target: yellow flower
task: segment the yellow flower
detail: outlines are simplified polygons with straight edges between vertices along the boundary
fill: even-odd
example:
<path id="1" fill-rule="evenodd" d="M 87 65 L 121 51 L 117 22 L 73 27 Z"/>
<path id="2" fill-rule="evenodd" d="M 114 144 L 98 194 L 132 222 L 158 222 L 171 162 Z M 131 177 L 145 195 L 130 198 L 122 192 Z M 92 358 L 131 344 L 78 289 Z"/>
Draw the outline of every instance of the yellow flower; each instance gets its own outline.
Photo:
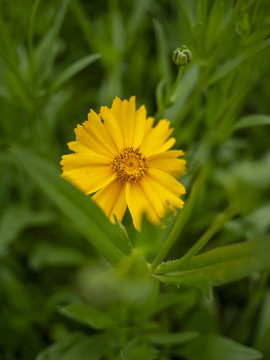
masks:
<path id="1" fill-rule="evenodd" d="M 164 119 L 159 121 L 157 125 L 153 128 L 153 118 L 147 116 L 144 104 L 136 111 L 135 97 L 122 101 L 116 97 L 111 108 L 102 106 L 98 115 L 91 109 L 87 121 L 75 128 L 76 140 L 67 144 L 74 153 L 62 157 L 63 174 L 61 175 L 88 195 L 93 194 L 92 198 L 103 210 L 112 222 L 115 216 L 121 221 L 128 206 L 135 227 L 140 230 L 142 217 L 144 212 L 151 222 L 158 224 L 168 211 L 183 207 L 183 202 L 179 197 L 186 192 L 184 186 L 175 179 L 185 172 L 185 160 L 177 158 L 185 154 L 180 150 L 168 150 L 175 144 L 175 138 L 169 138 L 173 130 L 170 126 L 170 122 Z"/>

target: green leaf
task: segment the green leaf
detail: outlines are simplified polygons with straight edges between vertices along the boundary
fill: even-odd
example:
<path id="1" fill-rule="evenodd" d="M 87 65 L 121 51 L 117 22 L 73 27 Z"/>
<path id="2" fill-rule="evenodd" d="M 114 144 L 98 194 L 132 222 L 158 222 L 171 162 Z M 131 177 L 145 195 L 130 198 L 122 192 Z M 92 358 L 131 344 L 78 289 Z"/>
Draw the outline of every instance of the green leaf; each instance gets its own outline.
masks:
<path id="1" fill-rule="evenodd" d="M 106 350 L 106 339 L 99 335 L 95 335 L 90 337 L 80 333 L 72 333 L 74 334 L 69 334 L 59 341 L 42 351 L 37 355 L 36 360 L 72 360 L 76 359 L 93 360 L 97 360 L 101 359 Z"/>
<path id="2" fill-rule="evenodd" d="M 8 247 L 18 236 L 21 231 L 30 226 L 38 226 L 46 224 L 52 222 L 55 218 L 52 213 L 48 212 L 37 212 L 32 210 L 25 206 L 21 205 L 14 205 L 7 208 L 4 213 L 0 222 L 0 259 L 6 252 Z"/>
<path id="3" fill-rule="evenodd" d="M 150 342 L 157 345 L 175 345 L 182 344 L 189 341 L 194 338 L 199 336 L 199 332 L 194 332 L 190 331 L 192 332 L 182 332 L 168 333 L 164 333 L 150 334 L 147 336 Z"/>
<path id="4" fill-rule="evenodd" d="M 191 66 L 185 71 L 183 76 L 177 87 L 177 88 L 173 95 L 171 96 L 170 101 L 173 103 L 177 103 L 177 108 L 182 108 L 185 103 L 187 99 L 193 90 L 197 82 L 199 73 L 198 66 L 195 63 Z"/>
<path id="5" fill-rule="evenodd" d="M 254 115 L 248 115 L 243 117 L 235 124 L 234 129 L 235 130 L 257 126 L 268 125 L 270 125 L 270 116 L 262 114 L 256 114 Z"/>
<path id="6" fill-rule="evenodd" d="M 42 39 L 42 40 L 35 50 L 35 57 L 36 71 L 38 75 L 38 79 L 42 82 L 42 81 L 49 73 L 51 67 L 53 63 L 56 52 L 57 42 L 57 37 L 65 17 L 68 6 L 69 0 L 63 0 L 58 8 L 58 11 L 53 22 L 52 26 L 50 26 L 48 31 L 46 35 Z"/>
<path id="7" fill-rule="evenodd" d="M 177 285 L 197 287 L 199 289 L 204 292 L 208 292 L 211 287 L 224 284 L 233 281 L 237 280 L 250 275 L 256 272 L 262 271 L 270 267 L 270 235 L 265 235 L 259 239 L 212 250 L 201 255 L 195 256 L 185 265 L 182 271 L 169 272 L 161 276 L 155 275 L 160 281 Z"/>
<path id="8" fill-rule="evenodd" d="M 181 348 L 178 352 L 179 354 L 189 360 L 198 360 L 198 354 L 200 360 L 254 360 L 262 358 L 262 354 L 256 350 L 246 346 L 244 346 L 232 340 L 222 336 L 213 334 L 207 334 L 194 339 L 190 341 Z"/>
<path id="9" fill-rule="evenodd" d="M 247 239 L 251 240 L 265 234 L 270 227 L 270 202 L 263 206 L 255 209 L 255 211 L 254 211 L 243 219 L 243 225 L 244 229 Z"/>
<path id="10" fill-rule="evenodd" d="M 245 50 L 234 58 L 227 61 L 217 68 L 216 72 L 210 77 L 206 84 L 208 86 L 216 82 L 224 77 L 237 67 L 244 61 L 250 57 L 255 56 L 261 51 L 269 46 L 270 46 L 270 39 L 269 39 L 264 40 L 264 41 L 257 45 L 257 44 L 252 47 L 248 48 L 250 49 Z"/>
<path id="11" fill-rule="evenodd" d="M 243 242 L 236 244 L 224 247 L 217 248 L 204 253 L 200 255 L 195 256 L 191 259 L 189 263 L 184 266 L 185 269 L 190 268 L 200 268 L 206 266 L 213 265 L 230 260 L 234 260 L 243 259 L 246 257 L 252 257 L 254 254 L 254 257 L 262 255 L 270 250 L 270 235 L 265 235 L 256 240 Z"/>
<path id="12" fill-rule="evenodd" d="M 168 42 L 162 25 L 158 20 L 154 20 L 153 22 L 154 24 L 154 28 L 156 36 L 157 42 L 159 65 L 160 63 L 160 74 L 163 79 L 164 79 L 167 91 L 170 86 L 171 86 L 172 82 L 171 58 L 172 57 L 167 55 L 169 55 Z"/>
<path id="13" fill-rule="evenodd" d="M 165 98 L 165 86 L 166 84 L 164 78 L 162 78 L 158 83 L 155 90 L 156 102 L 158 109 L 162 109 Z"/>
<path id="14" fill-rule="evenodd" d="M 253 161 L 247 159 L 240 162 L 235 161 L 233 165 L 222 170 L 215 170 L 215 178 L 223 185 L 227 192 L 230 201 L 237 205 L 238 211 L 245 215 L 253 211 L 257 208 L 261 206 L 262 195 L 262 191 L 267 191 L 270 183 L 270 152 L 266 153 L 261 159 L 257 159 Z"/>
<path id="15" fill-rule="evenodd" d="M 178 309 L 178 318 L 180 318 L 193 308 L 195 307 L 198 301 L 198 294 L 195 289 L 185 289 L 186 291 L 182 291 L 181 293 L 177 293 L 173 292 L 168 294 L 160 294 L 157 301 L 151 307 L 147 314 L 148 316 L 152 316 L 165 310 L 170 307 L 174 307 Z"/>
<path id="16" fill-rule="evenodd" d="M 218 1 L 214 1 L 210 12 L 209 17 L 207 20 L 207 25 L 205 42 L 206 50 L 207 52 L 211 50 L 218 40 L 221 32 L 222 31 L 224 15 L 224 1 L 222 0 L 216 0 Z"/>
<path id="17" fill-rule="evenodd" d="M 8 306 L 16 312 L 20 314 L 24 314 L 25 316 L 29 316 L 33 309 L 32 308 L 33 303 L 31 299 L 33 296 L 29 293 L 28 289 L 25 285 L 21 278 L 18 278 L 18 274 L 16 274 L 14 270 L 12 270 L 0 262 L 0 278 L 1 298 L 4 299 L 6 298 L 8 301 Z"/>
<path id="18" fill-rule="evenodd" d="M 131 12 L 130 11 L 130 15 L 128 23 L 128 30 L 129 38 L 133 37 L 136 33 L 140 27 L 141 24 L 147 13 L 148 8 L 149 8 L 152 1 L 153 0 L 137 0 L 134 4 L 134 5 Z"/>
<path id="19" fill-rule="evenodd" d="M 58 173 L 52 165 L 45 160 L 35 155 L 30 151 L 20 148 L 13 148 L 11 151 L 20 164 L 32 180 L 37 183 L 46 195 L 49 196 L 60 209 L 70 220 L 81 234 L 89 240 L 92 244 L 106 259 L 112 263 L 116 263 L 124 258 L 124 253 L 116 246 L 126 247 L 126 249 L 130 246 L 127 238 L 119 226 L 111 223 L 100 208 L 90 199 L 83 194 L 76 188 L 60 177 Z"/>
<path id="20" fill-rule="evenodd" d="M 235 215 L 235 210 L 233 206 L 227 208 L 224 212 L 217 217 L 207 229 L 199 238 L 190 248 L 180 259 L 168 262 L 162 263 L 159 267 L 155 272 L 157 274 L 163 274 L 165 269 L 167 272 L 182 268 L 185 266 L 182 266 L 199 253 L 199 252 L 205 245 L 222 227 L 229 219 Z"/>
<path id="21" fill-rule="evenodd" d="M 55 360 L 61 358 L 65 352 L 69 351 L 73 346 L 84 338 L 84 335 L 79 333 L 72 333 L 74 334 L 69 334 L 66 336 L 61 340 L 50 346 L 42 351 L 37 355 L 36 360 Z"/>
<path id="22" fill-rule="evenodd" d="M 91 64 L 100 58 L 102 56 L 99 54 L 92 54 L 86 56 L 70 65 L 58 75 L 51 85 L 51 91 L 54 92 L 58 90 L 61 86 L 71 78 Z"/>
<path id="23" fill-rule="evenodd" d="M 99 310 L 91 306 L 86 305 L 78 303 L 74 303 L 60 309 L 60 312 L 64 315 L 79 322 L 89 326 L 96 329 L 103 329 L 107 327 L 112 325 L 113 323 L 112 319 L 103 313 Z"/>
<path id="24" fill-rule="evenodd" d="M 123 17 L 121 13 L 121 12 L 114 10 L 111 14 L 111 23 L 112 41 L 114 48 L 120 53 L 124 51 L 126 40 L 126 33 L 123 21 Z"/>
<path id="25" fill-rule="evenodd" d="M 191 65 L 186 69 L 185 69 L 182 77 L 176 89 L 170 97 L 171 106 L 165 109 L 163 113 L 165 118 L 170 119 L 173 123 L 175 125 L 182 120 L 186 110 L 186 105 L 190 99 L 197 82 L 199 73 L 198 69 L 200 69 L 196 63 Z"/>
<path id="26" fill-rule="evenodd" d="M 127 344 L 121 352 L 121 355 L 122 359 L 127 360 L 149 360 L 156 359 L 158 354 L 158 351 L 146 343 L 141 343 L 139 338 L 134 338 L 136 339 L 133 339 L 128 343 Z"/>
<path id="27" fill-rule="evenodd" d="M 266 352 L 266 351 L 270 353 L 270 345 L 269 341 L 270 337 L 270 291 L 269 289 L 266 293 L 261 305 L 259 317 L 255 337 L 256 335 L 255 345 L 258 349 Z"/>
<path id="28" fill-rule="evenodd" d="M 89 17 L 83 5 L 79 0 L 72 0 L 70 3 L 71 11 L 73 12 L 74 16 L 76 16 L 80 27 L 87 42 L 89 47 L 94 49 L 98 49 L 97 43 L 99 40 L 99 38 L 95 36 L 95 35 L 92 29 L 92 22 Z"/>

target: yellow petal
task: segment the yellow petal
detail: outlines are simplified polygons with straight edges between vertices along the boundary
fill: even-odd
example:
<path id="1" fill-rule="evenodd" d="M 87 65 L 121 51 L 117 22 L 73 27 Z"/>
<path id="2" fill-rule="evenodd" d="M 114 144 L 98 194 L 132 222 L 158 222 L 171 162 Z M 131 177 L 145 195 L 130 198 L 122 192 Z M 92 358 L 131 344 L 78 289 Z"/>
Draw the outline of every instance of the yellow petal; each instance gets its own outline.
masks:
<path id="1" fill-rule="evenodd" d="M 103 156 L 89 149 L 88 150 L 87 152 L 75 153 L 70 154 L 62 156 L 61 164 L 65 170 L 70 170 L 74 168 L 83 167 L 87 167 L 93 165 L 106 165 L 110 166 L 111 162 L 110 159 L 105 156 Z"/>
<path id="2" fill-rule="evenodd" d="M 72 141 L 67 144 L 70 150 L 75 152 L 78 153 L 85 153 L 90 152 L 90 153 L 94 151 L 89 148 L 89 147 L 84 145 L 80 142 L 76 141 Z"/>
<path id="3" fill-rule="evenodd" d="M 68 181 L 72 183 L 87 195 L 95 192 L 112 182 L 115 178 L 115 174 L 111 170 L 110 166 L 100 165 L 96 165 L 98 166 L 79 167 L 67 170 L 63 169 L 63 172 L 61 176 L 68 180 Z"/>
<path id="4" fill-rule="evenodd" d="M 96 193 L 92 198 L 103 210 L 112 222 L 114 222 L 114 216 L 121 221 L 123 217 L 127 207 L 126 198 L 125 184 L 117 180 L 115 180 L 105 187 Z"/>
<path id="5" fill-rule="evenodd" d="M 123 139 L 125 146 L 128 146 L 128 135 L 129 129 L 127 119 L 127 113 L 128 101 L 126 100 L 120 101 L 122 100 L 117 97 L 116 97 L 113 102 L 111 109 L 112 113 L 114 117 L 118 123 L 120 130 L 121 128 Z"/>
<path id="6" fill-rule="evenodd" d="M 153 189 L 150 181 L 148 176 L 144 176 L 142 180 L 140 182 L 140 186 L 144 193 L 147 199 L 153 210 L 153 213 L 154 211 L 159 219 L 160 219 L 164 216 L 165 212 L 164 204 L 162 204 L 162 202 L 160 199 L 160 198 Z"/>
<path id="7" fill-rule="evenodd" d="M 88 120 L 83 123 L 83 124 L 88 131 L 97 141 L 105 146 L 108 150 L 114 154 L 117 152 L 117 147 L 116 147 L 114 142 L 111 137 L 108 133 L 99 115 L 97 115 L 95 111 L 91 110 L 88 114 Z"/>
<path id="8" fill-rule="evenodd" d="M 117 149 L 117 152 L 121 151 L 124 147 L 123 135 L 122 134 L 119 125 L 114 116 L 111 110 L 104 106 L 100 108 L 100 113 L 102 118 L 104 122 L 104 126 L 109 136 L 114 144 L 115 149 Z"/>
<path id="9" fill-rule="evenodd" d="M 146 109 L 144 105 L 143 105 L 136 111 L 135 118 L 135 122 L 134 129 L 133 140 L 132 145 L 134 149 L 135 149 L 139 148 L 141 144 L 144 137 L 145 132 L 146 120 Z"/>
<path id="10" fill-rule="evenodd" d="M 151 204 L 140 186 L 140 183 L 134 183 L 130 182 L 126 184 L 126 196 L 127 204 L 133 220 L 134 225 L 137 230 L 141 229 L 142 217 L 144 213 L 153 223 L 159 224 L 160 222 L 158 217 Z"/>
<path id="11" fill-rule="evenodd" d="M 148 117 L 146 120 L 145 128 L 145 132 L 144 136 L 148 135 L 148 134 L 152 128 L 153 127 L 154 119 L 153 117 Z"/>
<path id="12" fill-rule="evenodd" d="M 81 125 L 77 125 L 77 128 L 75 129 L 76 137 L 76 142 L 78 142 L 89 148 L 91 150 L 107 157 L 112 158 L 115 156 L 113 150 L 109 147 L 107 143 L 103 142 L 102 138 L 99 132 L 92 130 L 94 131 L 87 130 L 86 126 L 87 127 L 89 126 L 89 122 L 87 121 Z"/>
<path id="13" fill-rule="evenodd" d="M 173 130 L 169 128 L 170 124 L 170 122 L 166 120 L 160 120 L 159 123 L 146 134 L 140 147 L 140 149 L 144 154 L 147 157 L 155 154 L 158 153 L 165 151 L 172 146 L 175 141 L 173 138 L 172 138 L 166 142 L 166 141 L 171 134 Z"/>
<path id="14" fill-rule="evenodd" d="M 175 138 L 171 138 L 167 140 L 156 152 L 157 153 L 155 154 L 164 152 L 168 150 L 175 144 L 176 140 Z"/>
<path id="15" fill-rule="evenodd" d="M 183 156 L 184 152 L 180 150 L 170 150 L 168 151 L 153 155 L 147 158 L 147 162 L 150 168 L 158 169 L 168 173 L 173 176 L 175 177 L 179 177 L 179 176 L 184 174 L 185 173 L 186 165 L 186 160 L 182 159 L 178 159 L 178 157 Z"/>
<path id="16" fill-rule="evenodd" d="M 157 169 L 149 169 L 147 176 L 149 181 L 150 185 L 155 193 L 159 196 L 162 203 L 165 207 L 171 206 L 180 208 L 183 207 L 184 202 L 179 198 L 181 194 L 185 194 L 185 189 L 183 185 L 170 175 L 164 172 Z"/>
<path id="17" fill-rule="evenodd" d="M 135 115 L 136 109 L 135 96 L 132 96 L 129 100 L 126 112 L 126 117 L 127 135 L 127 146 L 129 147 L 133 147 L 133 143 L 135 124 Z"/>
<path id="18" fill-rule="evenodd" d="M 136 112 L 136 99 L 134 95 L 128 101 L 126 100 L 122 101 L 116 97 L 113 102 L 111 109 L 111 111 L 119 126 L 122 132 L 123 139 L 125 147 L 131 147 L 135 148 L 139 147 L 144 135 L 144 131 L 146 116 L 146 111 L 144 106 L 140 107 Z"/>
<path id="19" fill-rule="evenodd" d="M 155 178 L 158 182 L 164 186 L 169 188 L 170 190 L 179 194 L 184 194 L 187 192 L 186 191 L 183 185 L 173 177 L 163 171 L 156 169 L 149 169 L 148 173 L 151 177 Z"/>

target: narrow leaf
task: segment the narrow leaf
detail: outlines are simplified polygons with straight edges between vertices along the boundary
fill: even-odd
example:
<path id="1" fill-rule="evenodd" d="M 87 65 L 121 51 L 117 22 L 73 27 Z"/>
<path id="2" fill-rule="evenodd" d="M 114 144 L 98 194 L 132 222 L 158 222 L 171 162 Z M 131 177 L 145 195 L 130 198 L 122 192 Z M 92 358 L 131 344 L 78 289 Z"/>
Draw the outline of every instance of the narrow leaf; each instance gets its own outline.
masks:
<path id="1" fill-rule="evenodd" d="M 64 315 L 79 322 L 87 325 L 93 328 L 98 329 L 102 329 L 107 327 L 113 324 L 113 322 L 111 318 L 110 318 L 99 310 L 93 307 L 78 303 L 74 303 L 60 309 L 60 312 Z"/>
<path id="2" fill-rule="evenodd" d="M 119 242 L 119 236 L 122 240 L 123 235 L 118 225 L 115 225 L 111 223 L 100 208 L 90 199 L 83 194 L 76 188 L 66 181 L 62 179 L 52 165 L 45 160 L 35 155 L 29 151 L 21 148 L 13 148 L 12 153 L 32 180 L 38 184 L 45 194 L 51 198 L 60 209 L 70 220 L 81 234 L 89 240 L 92 244 L 106 259 L 112 263 L 118 262 L 125 256 L 117 247 L 115 243 Z"/>
<path id="3" fill-rule="evenodd" d="M 259 52 L 266 48 L 270 45 L 270 39 L 266 39 L 261 43 L 250 48 L 244 51 L 240 54 L 234 58 L 227 61 L 219 67 L 217 69 L 215 73 L 211 76 L 207 82 L 208 86 L 216 82 L 221 79 L 228 74 L 238 66 L 244 61 L 250 57 L 253 56 L 257 56 Z"/>
<path id="4" fill-rule="evenodd" d="M 266 293 L 262 302 L 260 311 L 259 315 L 259 319 L 255 336 L 255 347 L 261 350 L 264 351 L 268 349 L 269 352 L 270 348 L 270 344 L 269 342 L 270 336 L 270 291 L 269 289 Z"/>
<path id="5" fill-rule="evenodd" d="M 74 345 L 75 344 L 81 341 L 84 337 L 84 335 L 79 333 L 72 333 L 74 334 L 69 334 L 66 336 L 61 340 L 50 346 L 42 351 L 37 355 L 36 360 L 55 360 L 60 358 L 61 357 L 62 359 L 63 354 L 70 350 Z"/>
<path id="6" fill-rule="evenodd" d="M 102 56 L 99 54 L 92 54 L 87 56 L 86 56 L 70 65 L 66 69 L 61 72 L 59 76 L 56 77 L 51 86 L 51 91 L 54 92 L 59 88 L 66 82 L 71 78 L 91 64 L 100 58 Z"/>
<path id="7" fill-rule="evenodd" d="M 152 360 L 157 358 L 158 352 L 158 351 L 146 343 L 143 342 L 141 343 L 139 338 L 134 338 L 136 339 L 133 339 L 128 343 L 127 344 L 121 352 L 121 355 L 122 359 L 127 360 Z"/>
<path id="8" fill-rule="evenodd" d="M 157 42 L 158 52 L 159 54 L 158 59 L 160 59 L 160 73 L 165 82 L 165 83 L 167 90 L 171 86 L 172 82 L 171 56 L 170 58 L 169 54 L 168 43 L 166 37 L 162 24 L 157 20 L 153 20 Z"/>
<path id="9" fill-rule="evenodd" d="M 39 75 L 39 79 L 42 80 L 46 77 L 52 64 L 54 60 L 56 40 L 61 27 L 65 17 L 69 1 L 70 0 L 62 0 L 61 4 L 58 8 L 58 11 L 56 15 L 52 25 L 49 29 L 46 35 L 42 39 L 42 40 L 35 50 L 35 58 L 36 70 Z"/>
<path id="10" fill-rule="evenodd" d="M 76 359 L 93 360 L 97 360 L 101 359 L 106 350 L 106 337 L 99 335 L 87 336 L 83 334 L 79 333 L 71 333 L 66 336 L 62 339 L 40 352 L 36 358 L 36 360 L 72 360 Z"/>
<path id="11" fill-rule="evenodd" d="M 206 334 L 192 340 L 179 349 L 178 353 L 185 357 L 186 359 L 191 360 L 198 360 L 198 354 L 199 354 L 199 360 L 254 360 L 262 358 L 262 354 L 256 350 L 246 346 L 244 346 L 232 340 L 222 336 L 214 334 Z"/>
<path id="12" fill-rule="evenodd" d="M 206 266 L 213 265 L 230 260 L 235 260 L 242 259 L 246 257 L 259 256 L 270 250 L 270 235 L 265 235 L 256 240 L 243 242 L 236 244 L 224 247 L 217 248 L 204 253 L 200 255 L 195 256 L 183 267 L 186 269 L 196 268 L 200 268 Z M 270 261 L 269 264 L 270 267 Z"/>
<path id="13" fill-rule="evenodd" d="M 191 332 L 185 332 L 167 333 L 149 334 L 148 337 L 149 341 L 154 344 L 159 345 L 177 345 L 182 344 L 195 338 L 199 336 L 199 333 L 190 331 Z"/>
<path id="14" fill-rule="evenodd" d="M 140 25 L 145 17 L 146 13 L 150 6 L 152 0 L 137 0 L 134 4 L 132 11 L 131 11 L 128 23 L 128 28 L 129 38 L 134 36 L 140 27 Z"/>
<path id="15" fill-rule="evenodd" d="M 250 127 L 266 125 L 270 125 L 270 116 L 261 114 L 257 114 L 253 115 L 250 115 L 242 117 L 235 125 L 233 130 L 237 130 Z"/>
<path id="16" fill-rule="evenodd" d="M 216 0 L 218 1 L 214 1 L 208 18 L 207 20 L 207 24 L 205 44 L 207 52 L 209 52 L 216 43 L 218 40 L 222 30 L 223 25 L 224 13 L 224 4 L 223 0 Z"/>
<path id="17" fill-rule="evenodd" d="M 233 281 L 237 280 L 255 273 L 270 268 L 270 235 L 265 235 L 265 236 L 255 241 L 251 241 L 244 243 L 233 245 L 223 248 L 216 249 L 195 257 L 190 260 L 189 264 L 190 270 L 186 270 L 169 272 L 161 276 L 157 275 L 156 276 L 160 281 L 177 285 L 197 287 L 202 291 L 206 292 L 213 286 L 221 285 Z"/>

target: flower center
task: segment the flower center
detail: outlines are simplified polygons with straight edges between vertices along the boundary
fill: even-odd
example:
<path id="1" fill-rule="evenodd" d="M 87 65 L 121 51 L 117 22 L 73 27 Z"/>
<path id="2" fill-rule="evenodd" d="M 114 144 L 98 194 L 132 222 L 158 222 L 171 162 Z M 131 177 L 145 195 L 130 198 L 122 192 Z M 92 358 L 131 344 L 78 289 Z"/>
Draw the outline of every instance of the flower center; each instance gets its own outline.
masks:
<path id="1" fill-rule="evenodd" d="M 126 182 L 136 182 L 140 180 L 148 170 L 147 162 L 145 156 L 138 150 L 140 149 L 135 150 L 131 147 L 127 147 L 122 150 L 122 152 L 117 155 L 112 162 L 112 169 L 116 174 L 119 180 Z"/>

